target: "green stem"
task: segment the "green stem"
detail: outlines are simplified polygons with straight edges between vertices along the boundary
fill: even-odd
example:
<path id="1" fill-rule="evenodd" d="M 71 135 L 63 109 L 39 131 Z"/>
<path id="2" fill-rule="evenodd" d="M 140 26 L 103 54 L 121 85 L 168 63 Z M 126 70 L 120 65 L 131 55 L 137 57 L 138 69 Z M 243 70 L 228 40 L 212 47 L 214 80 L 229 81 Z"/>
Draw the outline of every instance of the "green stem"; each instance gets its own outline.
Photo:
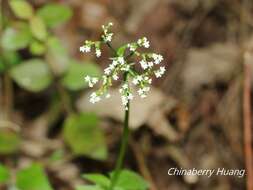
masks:
<path id="1" fill-rule="evenodd" d="M 127 108 L 125 111 L 124 125 L 123 134 L 122 138 L 121 143 L 119 154 L 119 156 L 117 160 L 115 170 L 112 177 L 111 184 L 109 190 L 113 190 L 114 187 L 117 182 L 118 179 L 120 174 L 125 157 L 126 152 L 127 148 L 129 133 L 129 117 L 130 103 L 128 99 Z M 124 76 L 124 82 L 125 80 L 126 82 L 128 73 L 125 73 Z"/>

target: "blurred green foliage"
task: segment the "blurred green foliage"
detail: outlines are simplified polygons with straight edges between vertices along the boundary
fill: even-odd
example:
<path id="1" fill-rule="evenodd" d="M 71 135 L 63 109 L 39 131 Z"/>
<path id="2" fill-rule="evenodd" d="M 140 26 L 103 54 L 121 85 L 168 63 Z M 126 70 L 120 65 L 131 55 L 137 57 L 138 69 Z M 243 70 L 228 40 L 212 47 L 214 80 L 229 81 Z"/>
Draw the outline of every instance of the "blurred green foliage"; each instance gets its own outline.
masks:
<path id="1" fill-rule="evenodd" d="M 6 167 L 0 163 L 0 184 L 2 184 L 7 183 L 10 177 L 10 173 L 7 167 Z"/>
<path id="2" fill-rule="evenodd" d="M 76 93 L 88 86 L 83 79 L 85 75 L 97 77 L 101 76 L 101 70 L 96 64 L 90 61 L 80 61 L 70 56 L 67 49 L 59 38 L 55 36 L 51 29 L 60 25 L 70 20 L 73 14 L 71 8 L 63 4 L 49 3 L 36 9 L 26 0 L 9 0 L 9 5 L 15 17 L 11 18 L 4 17 L 6 24 L 0 39 L 1 52 L 0 63 L 0 74 L 9 75 L 14 82 L 21 88 L 33 93 L 39 93 L 46 90 L 50 87 L 55 88 L 54 83 L 59 83 L 66 91 L 71 99 L 74 103 L 74 96 L 72 96 L 72 92 Z M 74 155 L 83 155 L 94 159 L 101 160 L 107 159 L 108 152 L 103 131 L 99 126 L 99 120 L 97 116 L 91 113 L 81 113 L 75 112 L 71 114 L 67 114 L 63 127 L 63 136 L 66 143 Z M 52 188 L 42 166 L 37 164 L 33 164 L 28 167 L 17 172 L 16 181 L 14 185 L 18 190 L 52 190 Z M 124 170 L 121 174 L 115 190 L 143 190 L 147 189 L 147 183 L 137 174 L 130 171 Z M 20 134 L 0 129 L 0 155 L 4 155 L 16 153 L 22 140 Z M 100 190 L 107 189 L 110 183 L 110 177 L 99 174 L 83 175 L 88 180 L 95 183 L 94 185 L 79 186 L 77 190 Z M 0 164 L 0 184 L 6 184 L 10 182 L 10 172 L 8 168 Z M 59 151 L 52 155 L 51 159 L 52 161 L 60 159 L 64 156 L 64 151 Z M 20 50 L 24 50 L 29 53 L 29 58 L 24 59 Z M 119 55 L 124 52 L 126 47 L 121 47 L 118 52 Z M 4 24 L 0 23 L 1 29 Z M 0 17 L 4 16 L 0 12 Z"/>
<path id="3" fill-rule="evenodd" d="M 53 190 L 44 171 L 42 166 L 38 164 L 33 164 L 27 168 L 20 170 L 17 174 L 16 185 L 18 189 L 23 190 Z"/>
<path id="4" fill-rule="evenodd" d="M 68 117 L 64 124 L 64 137 L 66 141 L 70 146 L 74 154 L 79 155 L 86 155 L 92 158 L 96 159 L 103 160 L 107 158 L 107 150 L 105 141 L 103 133 L 100 127 L 98 127 L 98 123 L 99 121 L 97 116 L 93 114 L 89 113 L 85 113 L 80 114 L 74 114 Z"/>
<path id="5" fill-rule="evenodd" d="M 148 184 L 141 176 L 134 172 L 129 170 L 122 170 L 120 173 L 119 178 L 113 190 L 147 190 L 149 186 Z M 93 185 L 85 185 L 77 187 L 77 189 L 75 190 L 108 190 L 110 187 L 111 182 L 111 178 L 113 174 L 113 172 L 109 174 L 110 177 L 100 174 L 87 174 L 83 175 L 84 178 L 89 181 L 93 183 L 95 184 Z"/>

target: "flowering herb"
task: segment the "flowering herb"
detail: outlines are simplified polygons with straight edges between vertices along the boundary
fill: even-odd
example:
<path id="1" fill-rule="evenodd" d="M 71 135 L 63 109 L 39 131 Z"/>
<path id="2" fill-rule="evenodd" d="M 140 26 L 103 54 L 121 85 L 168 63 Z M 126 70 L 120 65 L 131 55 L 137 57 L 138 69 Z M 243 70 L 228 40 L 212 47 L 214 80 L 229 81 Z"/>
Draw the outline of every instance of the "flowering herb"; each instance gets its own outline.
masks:
<path id="1" fill-rule="evenodd" d="M 158 70 L 155 66 L 160 64 L 163 60 L 163 56 L 159 54 L 153 53 L 143 53 L 138 50 L 142 47 L 145 48 L 150 48 L 150 43 L 146 37 L 141 38 L 134 42 L 121 46 L 117 51 L 113 49 L 110 43 L 112 40 L 113 33 L 110 30 L 113 24 L 109 23 L 107 26 L 102 25 L 103 33 L 100 41 L 92 41 L 86 40 L 84 45 L 80 47 L 80 51 L 87 53 L 94 49 L 97 57 L 101 57 L 101 45 L 105 44 L 112 48 L 115 55 L 109 59 L 111 62 L 108 67 L 104 69 L 104 74 L 100 80 L 95 77 L 85 76 L 85 81 L 88 83 L 89 87 L 93 87 L 97 83 L 101 81 L 102 84 L 98 90 L 90 95 L 90 102 L 93 103 L 100 101 L 103 96 L 109 98 L 110 96 L 107 92 L 109 88 L 113 85 L 113 81 L 119 80 L 120 76 L 126 74 L 126 80 L 124 81 L 119 89 L 119 93 L 121 94 L 122 104 L 128 110 L 127 103 L 128 101 L 134 98 L 130 88 L 130 81 L 138 88 L 138 93 L 141 98 L 145 98 L 147 94 L 150 89 L 150 85 L 152 82 L 151 76 L 153 75 L 157 78 L 161 77 L 165 72 L 165 67 L 161 66 Z M 128 60 L 131 56 L 135 56 L 138 61 L 136 62 L 129 62 Z M 141 72 L 138 72 L 135 68 L 136 65 L 140 65 L 141 69 Z M 125 56 L 126 50 L 129 50 L 129 54 Z"/>
<path id="2" fill-rule="evenodd" d="M 112 23 L 107 24 L 109 25 L 102 26 L 103 32 L 99 41 L 92 41 L 86 40 L 83 46 L 80 47 L 80 51 L 84 53 L 88 53 L 95 49 L 96 58 L 101 56 L 101 46 L 106 45 L 113 51 L 113 57 L 109 58 L 110 62 L 109 66 L 104 69 L 104 73 L 100 79 L 96 77 L 86 76 L 84 78 L 90 88 L 98 83 L 102 83 L 97 91 L 91 93 L 90 98 L 90 102 L 93 103 L 99 102 L 103 97 L 110 98 L 110 95 L 107 90 L 113 85 L 113 82 L 123 79 L 118 90 L 121 95 L 122 104 L 125 110 L 125 115 L 123 135 L 121 142 L 120 150 L 115 169 L 110 180 L 105 189 L 110 190 L 117 189 L 119 181 L 121 180 L 119 174 L 123 173 L 122 166 L 124 159 L 128 142 L 129 130 L 128 121 L 129 123 L 129 116 L 130 102 L 134 97 L 134 96 L 131 90 L 131 83 L 138 88 L 137 92 L 141 98 L 145 98 L 150 89 L 150 86 L 152 82 L 152 75 L 159 79 L 166 71 L 164 66 L 159 66 L 163 60 L 163 56 L 159 54 L 151 52 L 141 52 L 140 49 L 146 49 L 150 47 L 150 43 L 146 37 L 142 37 L 135 42 L 128 43 L 118 48 L 117 50 L 112 47 L 111 43 L 113 35 L 111 31 Z M 139 180 L 143 190 L 147 190 L 147 185 L 143 185 L 143 181 Z M 136 61 L 130 61 L 130 58 L 135 58 Z M 140 67 L 140 71 L 135 68 Z M 121 185 L 120 189 L 125 189 Z"/>

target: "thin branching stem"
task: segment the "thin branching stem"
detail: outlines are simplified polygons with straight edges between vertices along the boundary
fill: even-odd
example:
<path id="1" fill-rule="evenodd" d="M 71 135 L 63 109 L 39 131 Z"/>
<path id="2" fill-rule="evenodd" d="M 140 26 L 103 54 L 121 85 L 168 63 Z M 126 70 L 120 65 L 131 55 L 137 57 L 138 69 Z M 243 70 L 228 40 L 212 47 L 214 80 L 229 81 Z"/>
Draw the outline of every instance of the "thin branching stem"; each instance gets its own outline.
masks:
<path id="1" fill-rule="evenodd" d="M 121 171 L 122 170 L 122 166 L 125 158 L 126 151 L 128 143 L 129 133 L 129 114 L 130 106 L 130 102 L 129 99 L 126 106 L 127 108 L 125 111 L 124 125 L 123 134 L 121 141 L 120 149 L 118 158 L 116 164 L 115 170 L 113 173 L 113 174 L 110 187 L 109 190 L 113 190 L 113 189 L 117 182 Z M 124 75 L 124 82 L 128 81 L 127 80 L 128 75 L 127 71 Z"/>

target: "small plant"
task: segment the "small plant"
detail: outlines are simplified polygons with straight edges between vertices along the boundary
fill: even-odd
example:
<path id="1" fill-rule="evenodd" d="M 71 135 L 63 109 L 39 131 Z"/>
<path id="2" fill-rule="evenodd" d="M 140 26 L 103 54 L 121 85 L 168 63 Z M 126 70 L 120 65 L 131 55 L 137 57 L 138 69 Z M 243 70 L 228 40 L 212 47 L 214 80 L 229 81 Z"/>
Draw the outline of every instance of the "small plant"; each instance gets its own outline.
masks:
<path id="1" fill-rule="evenodd" d="M 84 177 L 90 181 L 95 183 L 95 185 L 78 187 L 78 190 L 102 190 L 100 189 L 109 190 L 144 190 L 148 188 L 147 183 L 137 174 L 128 170 L 122 170 L 122 167 L 124 160 L 128 143 L 129 129 L 128 123 L 129 121 L 130 101 L 135 97 L 131 90 L 131 83 L 138 88 L 138 93 L 141 98 L 145 98 L 150 89 L 152 81 L 151 77 L 153 74 L 156 78 L 160 78 L 165 72 L 165 67 L 161 65 L 159 69 L 156 69 L 156 65 L 159 65 L 163 59 L 162 55 L 151 52 L 147 53 L 143 53 L 139 51 L 142 48 L 149 48 L 150 44 L 146 37 L 141 38 L 134 42 L 125 44 L 117 49 L 114 49 L 111 44 L 113 34 L 110 29 L 113 24 L 109 23 L 107 26 L 102 25 L 103 33 L 100 41 L 92 41 L 86 40 L 84 45 L 80 47 L 79 51 L 89 53 L 93 48 L 97 57 L 101 57 L 101 45 L 107 45 L 111 50 L 114 56 L 110 58 L 111 63 L 108 67 L 104 69 L 104 73 L 99 81 L 98 77 L 85 76 L 85 80 L 88 84 L 90 88 L 101 81 L 101 87 L 90 95 L 90 102 L 93 103 L 99 102 L 103 97 L 110 98 L 110 94 L 108 92 L 109 87 L 113 86 L 113 81 L 117 81 L 123 79 L 120 85 L 119 92 L 121 95 L 122 104 L 124 108 L 125 112 L 123 135 L 121 143 L 119 155 L 115 169 L 108 177 L 100 174 L 96 174 L 84 175 Z M 141 72 L 137 70 L 138 65 L 140 66 Z M 133 62 L 131 58 L 135 58 Z"/>

